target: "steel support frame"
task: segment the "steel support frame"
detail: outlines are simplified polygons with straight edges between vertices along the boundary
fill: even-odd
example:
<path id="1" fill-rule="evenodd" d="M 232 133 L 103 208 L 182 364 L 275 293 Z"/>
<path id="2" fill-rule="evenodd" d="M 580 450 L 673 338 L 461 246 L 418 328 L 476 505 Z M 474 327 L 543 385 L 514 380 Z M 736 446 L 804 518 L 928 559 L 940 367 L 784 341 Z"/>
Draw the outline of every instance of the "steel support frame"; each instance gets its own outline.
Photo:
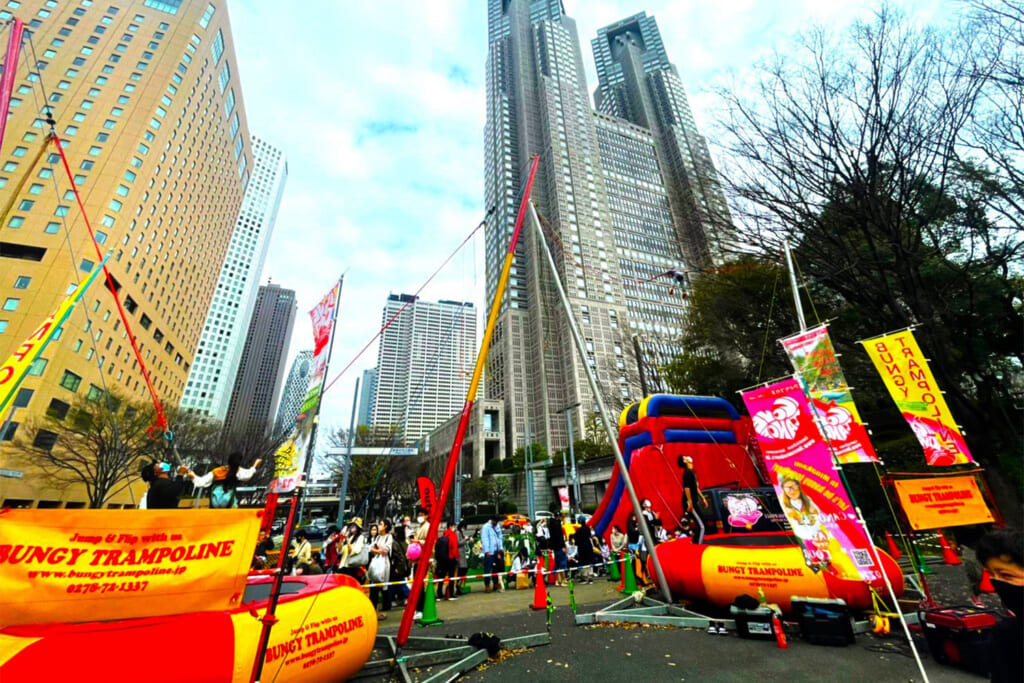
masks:
<path id="1" fill-rule="evenodd" d="M 422 683 L 436 683 L 451 681 L 476 668 L 488 658 L 486 651 L 468 645 L 465 638 L 410 637 L 403 653 L 399 652 L 395 635 L 377 635 L 375 647 L 388 650 L 391 656 L 387 659 L 373 660 L 366 663 L 361 671 L 352 678 L 357 679 L 388 674 L 398 674 L 404 683 L 413 683 L 408 669 L 426 667 L 441 664 L 451 664 L 428 678 L 423 679 Z M 550 633 L 538 633 L 501 640 L 501 649 L 527 648 L 551 644 Z"/>
<path id="2" fill-rule="evenodd" d="M 646 596 L 639 605 L 633 597 L 627 597 L 595 612 L 575 615 L 575 625 L 591 625 L 599 623 L 635 623 L 657 625 L 669 625 L 684 628 L 707 628 L 712 620 L 730 630 L 736 630 L 735 619 L 715 619 L 682 607 L 671 605 Z M 853 623 L 854 634 L 868 633 L 873 630 L 869 620 L 860 620 Z M 916 614 L 907 614 L 908 623 L 918 622 Z"/>

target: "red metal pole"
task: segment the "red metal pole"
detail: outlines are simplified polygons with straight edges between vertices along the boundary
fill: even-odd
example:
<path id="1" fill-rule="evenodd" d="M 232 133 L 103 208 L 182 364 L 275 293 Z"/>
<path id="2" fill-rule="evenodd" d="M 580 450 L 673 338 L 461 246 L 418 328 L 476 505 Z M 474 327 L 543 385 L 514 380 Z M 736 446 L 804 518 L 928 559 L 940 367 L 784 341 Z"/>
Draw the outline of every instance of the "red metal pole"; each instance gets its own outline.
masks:
<path id="1" fill-rule="evenodd" d="M 398 647 L 404 646 L 408 640 L 416 607 L 423 585 L 438 533 L 439 524 L 451 489 L 465 434 L 471 414 L 484 365 L 511 267 L 515 250 L 524 220 L 540 157 L 535 155 L 532 160 L 513 233 L 494 297 L 476 365 L 442 481 L 440 494 L 430 514 L 428 534 L 422 549 L 421 556 L 417 563 L 411 590 L 404 609 L 397 639 Z"/>
<path id="2" fill-rule="evenodd" d="M 298 500 L 297 490 L 290 499 L 291 507 L 282 542 L 277 569 L 268 606 L 261 620 L 263 625 L 255 662 L 249 683 L 256 683 L 261 678 L 267 648 L 269 643 L 271 629 L 277 621 L 275 614 L 284 575 L 284 563 L 287 553 Z"/>

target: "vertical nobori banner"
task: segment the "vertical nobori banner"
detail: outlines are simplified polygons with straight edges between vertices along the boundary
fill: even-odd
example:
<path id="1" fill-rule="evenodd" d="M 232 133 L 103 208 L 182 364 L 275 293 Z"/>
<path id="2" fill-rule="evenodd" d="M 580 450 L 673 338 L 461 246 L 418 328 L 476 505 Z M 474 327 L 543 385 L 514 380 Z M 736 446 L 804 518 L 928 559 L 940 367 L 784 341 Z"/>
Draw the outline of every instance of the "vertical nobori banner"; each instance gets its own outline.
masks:
<path id="1" fill-rule="evenodd" d="M 841 464 L 879 461 L 852 398 L 851 392 L 837 359 L 826 324 L 780 340 L 795 369 L 803 381 L 811 398 L 811 402 L 835 454 Z"/>
<path id="2" fill-rule="evenodd" d="M 911 331 L 905 330 L 861 342 L 883 380 L 890 394 L 924 450 L 927 464 L 933 466 L 944 466 L 975 463 L 923 355 Z"/>
<path id="3" fill-rule="evenodd" d="M 291 434 L 275 455 L 275 479 L 271 482 L 270 491 L 276 493 L 284 493 L 294 489 L 302 475 L 308 448 L 311 439 L 327 369 L 328 360 L 341 285 L 340 280 L 310 312 L 314 335 L 314 352 L 307 392 L 294 428 Z"/>
<path id="4" fill-rule="evenodd" d="M 867 538 L 836 470 L 830 449 L 822 439 L 821 432 L 799 381 L 793 378 L 743 393 L 743 399 L 751 415 L 756 437 L 769 470 L 770 479 L 788 522 L 803 548 L 806 564 L 814 571 L 825 571 L 841 579 L 873 581 L 881 579 L 881 574 L 874 561 Z"/>

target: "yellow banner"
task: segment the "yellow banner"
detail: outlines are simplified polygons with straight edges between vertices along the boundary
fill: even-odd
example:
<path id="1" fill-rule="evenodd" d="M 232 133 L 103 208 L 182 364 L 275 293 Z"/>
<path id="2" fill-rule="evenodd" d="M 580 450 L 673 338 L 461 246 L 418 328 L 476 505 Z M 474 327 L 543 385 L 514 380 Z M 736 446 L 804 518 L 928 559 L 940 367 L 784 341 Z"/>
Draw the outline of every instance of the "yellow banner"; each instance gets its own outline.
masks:
<path id="1" fill-rule="evenodd" d="M 21 624 L 89 622 L 231 609 L 239 606 L 255 547 L 262 509 L 172 510 L 14 510 L 0 511 L 0 628 Z"/>
<path id="2" fill-rule="evenodd" d="M 975 524 L 992 523 L 994 519 L 980 491 L 976 479 L 970 475 L 908 479 L 895 479 L 894 483 L 903 509 L 914 531 Z"/>
<path id="3" fill-rule="evenodd" d="M 923 355 L 911 331 L 906 330 L 861 342 L 906 421 L 914 432 L 925 453 L 927 465 L 938 466 L 975 463 Z"/>
<path id="4" fill-rule="evenodd" d="M 37 358 L 66 319 L 79 299 L 101 270 L 109 257 L 109 253 L 103 260 L 58 307 L 14 352 L 0 367 L 0 415 L 1 417 L 14 396 L 17 389 L 33 362 Z"/>

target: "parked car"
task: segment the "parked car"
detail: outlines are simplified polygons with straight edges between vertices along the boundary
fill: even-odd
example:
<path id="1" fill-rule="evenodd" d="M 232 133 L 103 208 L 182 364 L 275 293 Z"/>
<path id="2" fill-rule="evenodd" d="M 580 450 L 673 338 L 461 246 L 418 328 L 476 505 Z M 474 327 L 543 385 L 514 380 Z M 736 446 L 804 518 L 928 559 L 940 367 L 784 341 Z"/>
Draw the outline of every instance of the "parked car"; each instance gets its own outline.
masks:
<path id="1" fill-rule="evenodd" d="M 549 520 L 554 518 L 554 514 L 549 511 L 539 511 L 536 513 L 536 517 L 538 520 L 543 519 L 547 519 Z"/>

